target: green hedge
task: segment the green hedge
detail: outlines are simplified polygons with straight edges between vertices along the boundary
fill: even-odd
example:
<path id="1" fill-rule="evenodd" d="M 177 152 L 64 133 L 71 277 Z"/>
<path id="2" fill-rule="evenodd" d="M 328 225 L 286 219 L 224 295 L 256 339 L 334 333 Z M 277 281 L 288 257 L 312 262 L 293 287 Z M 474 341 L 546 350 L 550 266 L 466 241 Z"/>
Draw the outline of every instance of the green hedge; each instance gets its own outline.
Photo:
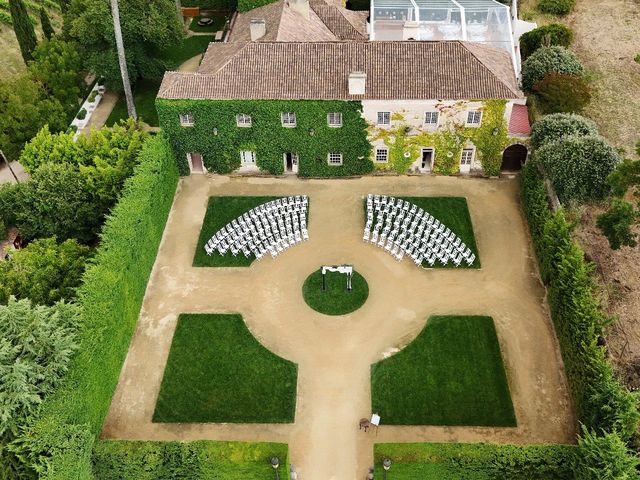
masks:
<path id="1" fill-rule="evenodd" d="M 579 420 L 587 429 L 598 432 L 617 432 L 623 440 L 628 440 L 637 428 L 639 416 L 634 395 L 616 380 L 612 367 L 606 357 L 606 349 L 599 344 L 604 328 L 610 320 L 603 313 L 593 291 L 594 285 L 591 276 L 592 266 L 585 261 L 583 252 L 571 238 L 571 227 L 565 219 L 562 210 L 553 215 L 549 209 L 544 185 L 535 161 L 525 164 L 522 175 L 522 200 L 540 267 L 542 278 L 548 289 L 548 297 L 552 318 L 556 328 L 566 372 Z"/>
<path id="2" fill-rule="evenodd" d="M 392 463 L 388 476 L 390 480 L 493 480 L 497 479 L 520 480 L 573 480 L 573 462 L 577 447 L 568 445 L 533 445 L 529 446 L 482 444 L 427 443 L 379 444 L 374 445 L 375 469 L 375 478 L 383 478 L 382 462 L 385 457 L 391 459 Z"/>
<path id="3" fill-rule="evenodd" d="M 161 126 L 171 141 L 182 176 L 189 174 L 186 156 L 188 152 L 203 153 L 205 167 L 210 171 L 218 173 L 228 173 L 240 167 L 240 150 L 255 150 L 257 164 L 262 170 L 275 174 L 282 174 L 284 170 L 283 153 L 288 152 L 299 153 L 299 177 L 334 177 L 366 174 L 374 170 L 370 155 L 371 147 L 367 138 L 367 125 L 361 114 L 362 102 L 348 101 L 309 101 L 255 100 L 237 101 L 215 100 L 169 100 L 161 99 L 156 102 Z M 281 124 L 281 112 L 295 112 L 297 127 L 284 129 Z M 327 127 L 327 116 L 328 112 L 342 112 L 343 126 L 338 128 Z M 327 155 L 329 151 L 343 152 L 343 166 L 331 166 L 327 164 Z M 253 125 L 248 128 L 236 127 L 236 116 L 239 112 L 251 115 Z M 179 121 L 179 114 L 189 113 L 194 116 L 194 127 L 181 127 Z M 212 132 L 217 128 L 217 136 Z"/>
<path id="4" fill-rule="evenodd" d="M 178 174 L 168 143 L 163 136 L 150 137 L 144 145 L 133 177 L 127 180 L 121 199 L 112 211 L 102 231 L 101 244 L 94 259 L 83 277 L 84 282 L 78 293 L 79 303 L 83 308 L 82 330 L 79 336 L 80 348 L 60 389 L 45 400 L 38 417 L 14 446 L 46 479 L 89 479 L 91 474 L 90 456 L 94 440 L 99 433 L 111 401 L 138 317 L 149 277 L 176 189 Z"/>
<path id="5" fill-rule="evenodd" d="M 269 460 L 275 456 L 280 460 L 280 478 L 286 479 L 288 470 L 288 449 L 286 444 L 200 441 L 190 442 L 148 442 L 126 441 L 98 441 L 93 456 L 94 473 L 97 480 L 145 480 L 168 479 L 265 480 L 275 477 Z"/>

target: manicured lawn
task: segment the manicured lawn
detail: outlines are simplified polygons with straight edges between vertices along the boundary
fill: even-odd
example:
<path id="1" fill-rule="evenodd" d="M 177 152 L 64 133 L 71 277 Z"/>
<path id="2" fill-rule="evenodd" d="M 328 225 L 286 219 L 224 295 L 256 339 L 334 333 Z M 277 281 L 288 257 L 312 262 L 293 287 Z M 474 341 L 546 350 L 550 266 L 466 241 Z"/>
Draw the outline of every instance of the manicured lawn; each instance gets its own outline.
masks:
<path id="1" fill-rule="evenodd" d="M 181 314 L 178 320 L 153 417 L 153 422 L 187 423 L 191 422 L 230 423 L 288 423 L 294 421 L 297 387 L 297 365 L 274 354 L 261 345 L 251 334 L 239 314 Z"/>
<path id="2" fill-rule="evenodd" d="M 208 26 L 202 26 L 198 25 L 198 21 L 202 18 L 202 16 L 198 16 L 193 18 L 188 29 L 194 32 L 205 32 L 214 33 L 218 31 L 223 29 L 225 24 L 226 18 L 225 16 L 218 16 L 206 17 L 212 19 L 213 23 Z"/>
<path id="3" fill-rule="evenodd" d="M 429 319 L 425 327 L 415 340 L 398 353 L 373 365 L 371 369 L 372 393 L 372 410 L 381 415 L 382 423 L 406 425 L 516 426 L 516 420 L 494 324 L 492 317 L 476 316 L 434 316 Z"/>
<path id="4" fill-rule="evenodd" d="M 93 472 L 97 480 L 141 480 L 174 479 L 261 480 L 274 478 L 270 458 L 274 456 L 279 458 L 282 472 L 287 471 L 288 448 L 286 444 L 274 443 L 250 442 L 199 441 L 183 442 L 100 440 L 96 443 L 93 453 Z"/>
<path id="5" fill-rule="evenodd" d="M 155 101 L 160 85 L 160 81 L 144 80 L 139 80 L 134 89 L 134 101 L 139 118 L 150 126 L 158 126 L 159 124 L 157 113 L 155 106 Z M 121 94 L 114 108 L 106 121 L 106 126 L 111 126 L 120 120 L 128 118 L 128 114 L 125 97 Z"/>
<path id="6" fill-rule="evenodd" d="M 305 301 L 311 308 L 321 313 L 329 315 L 343 315 L 354 311 L 361 307 L 368 297 L 369 291 L 367 282 L 360 274 L 354 271 L 352 278 L 352 289 L 350 292 L 346 290 L 346 274 L 331 272 L 326 272 L 326 291 L 322 291 L 322 276 L 320 268 L 307 277 L 303 285 L 302 290 Z"/>
<path id="7" fill-rule="evenodd" d="M 471 220 L 466 199 L 463 197 L 397 197 L 415 204 L 432 215 L 457 235 L 472 251 L 475 254 L 476 258 L 470 268 L 480 268 L 481 264 L 475 239 Z M 432 268 L 463 268 L 468 266 L 464 260 L 459 267 L 456 267 L 451 263 L 444 266 L 437 260 Z M 365 199 L 364 210 L 365 220 L 366 222 L 366 201 Z M 422 266 L 430 267 L 425 261 Z"/>
<path id="8" fill-rule="evenodd" d="M 248 267 L 256 259 L 252 254 L 248 259 L 241 253 L 234 257 L 229 251 L 223 257 L 216 251 L 209 257 L 204 249 L 205 244 L 215 233 L 227 223 L 260 204 L 273 200 L 280 197 L 266 197 L 219 196 L 209 198 L 208 207 L 203 222 L 192 266 L 201 267 Z"/>
<path id="9" fill-rule="evenodd" d="M 375 478 L 383 478 L 383 471 L 382 463 L 384 458 L 389 458 L 393 462 L 387 476 L 389 480 L 494 480 L 498 479 L 511 480 L 574 480 L 572 461 L 578 447 L 571 445 L 506 445 L 475 443 L 471 444 L 451 443 L 411 443 L 395 444 L 374 444 Z"/>
<path id="10" fill-rule="evenodd" d="M 176 70 L 181 64 L 197 55 L 204 53 L 208 47 L 209 43 L 214 41 L 214 35 L 205 35 L 203 36 L 194 36 L 185 38 L 182 42 L 168 49 L 163 52 L 163 57 L 167 62 L 167 68 L 170 70 Z"/>

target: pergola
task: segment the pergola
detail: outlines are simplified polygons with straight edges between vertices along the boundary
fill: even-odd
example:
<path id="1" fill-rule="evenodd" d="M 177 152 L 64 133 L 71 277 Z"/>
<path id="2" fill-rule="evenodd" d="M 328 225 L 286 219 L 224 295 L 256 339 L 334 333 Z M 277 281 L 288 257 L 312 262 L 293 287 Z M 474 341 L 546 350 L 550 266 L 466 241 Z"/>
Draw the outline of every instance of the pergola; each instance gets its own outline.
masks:
<path id="1" fill-rule="evenodd" d="M 460 40 L 487 44 L 504 49 L 512 55 L 515 64 L 515 52 L 509 7 L 494 0 L 371 0 L 370 33 L 370 40 Z"/>

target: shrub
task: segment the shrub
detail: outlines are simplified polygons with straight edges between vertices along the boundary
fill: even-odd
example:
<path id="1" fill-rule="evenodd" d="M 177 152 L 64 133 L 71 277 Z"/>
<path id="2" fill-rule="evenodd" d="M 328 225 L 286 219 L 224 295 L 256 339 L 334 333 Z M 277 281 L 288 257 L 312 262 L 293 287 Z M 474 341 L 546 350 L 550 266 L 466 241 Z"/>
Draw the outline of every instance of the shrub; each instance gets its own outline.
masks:
<path id="1" fill-rule="evenodd" d="M 2 218 L 0 218 L 0 241 L 2 241 L 6 239 L 7 237 L 7 228 Z"/>
<path id="2" fill-rule="evenodd" d="M 36 470 L 46 471 L 49 479 L 91 478 L 90 454 L 93 442 L 99 433 L 111 400 L 128 347 L 136 325 L 148 279 L 153 265 L 177 184 L 178 174 L 167 140 L 160 135 L 147 140 L 139 156 L 140 163 L 136 168 L 134 176 L 127 180 L 120 200 L 111 213 L 102 231 L 101 244 L 91 265 L 85 272 L 78 296 L 83 312 L 78 354 L 74 357 L 63 386 L 47 399 L 38 418 L 26 427 L 24 433 L 12 447 Z"/>
<path id="3" fill-rule="evenodd" d="M 534 148 L 538 148 L 548 142 L 556 140 L 568 136 L 582 136 L 597 135 L 598 131 L 596 125 L 592 120 L 576 114 L 558 113 L 544 116 L 532 126 L 531 142 Z"/>
<path id="4" fill-rule="evenodd" d="M 633 205 L 621 199 L 614 199 L 612 206 L 604 213 L 598 216 L 596 224 L 600 230 L 607 238 L 611 249 L 615 250 L 619 249 L 622 245 L 633 247 L 637 246 L 636 235 L 631 229 L 637 220 L 639 216 Z"/>
<path id="5" fill-rule="evenodd" d="M 94 471 L 97 479 L 104 480 L 134 479 L 139 480 L 174 479 L 259 480 L 274 478 L 269 458 L 276 456 L 281 460 L 280 477 L 284 480 L 288 467 L 287 463 L 288 451 L 286 444 L 202 441 L 182 442 L 99 441 L 96 445 L 93 457 Z"/>
<path id="6" fill-rule="evenodd" d="M 521 79 L 522 87 L 525 92 L 532 93 L 535 83 L 543 79 L 547 73 L 554 72 L 563 74 L 581 76 L 584 70 L 582 65 L 574 53 L 561 46 L 552 46 L 550 47 L 540 47 L 529 57 L 523 63 L 522 68 Z"/>
<path id="7" fill-rule="evenodd" d="M 77 347 L 76 334 L 80 312 L 77 306 L 60 302 L 50 307 L 33 305 L 29 299 L 17 300 L 12 296 L 6 305 L 0 305 L 0 390 L 0 445 L 18 434 L 19 428 L 28 416 L 33 415 L 44 398 L 61 380 L 66 371 L 72 354 Z"/>
<path id="8" fill-rule="evenodd" d="M 539 0 L 538 4 L 538 8 L 541 12 L 556 15 L 565 15 L 571 12 L 575 6 L 575 0 Z"/>
<path id="9" fill-rule="evenodd" d="M 583 428 L 583 434 L 578 443 L 578 454 L 575 458 L 575 475 L 578 480 L 629 480 L 637 478 L 637 473 L 636 469 L 639 463 L 638 459 L 628 448 L 616 433 L 606 433 L 601 436 L 597 436 L 593 433 Z"/>
<path id="10" fill-rule="evenodd" d="M 572 113 L 581 112 L 591 99 L 590 89 L 583 77 L 572 75 L 568 75 L 550 72 L 540 81 L 534 84 L 533 89 L 538 99 L 538 104 L 545 113 Z"/>
<path id="11" fill-rule="evenodd" d="M 567 47 L 571 45 L 574 37 L 573 31 L 568 27 L 564 25 L 555 23 L 542 26 L 525 33 L 521 36 L 519 42 L 522 59 L 524 60 L 532 54 L 539 48 L 545 46 L 562 46 Z"/>
<path id="12" fill-rule="evenodd" d="M 88 101 L 92 103 L 94 102 L 98 94 L 99 93 L 95 90 L 93 90 L 88 97 Z"/>
<path id="13" fill-rule="evenodd" d="M 610 188 L 606 181 L 607 177 L 620 161 L 619 153 L 605 141 L 602 137 L 596 136 L 577 137 L 569 136 L 547 143 L 536 151 L 535 157 L 542 162 L 561 202 L 565 203 L 572 201 L 582 202 L 595 199 L 602 199 L 610 192 Z"/>
<path id="14" fill-rule="evenodd" d="M 561 211 L 553 216 L 549 211 L 545 188 L 534 161 L 524 165 L 522 176 L 522 196 L 524 212 L 528 222 L 537 256 L 543 281 L 548 287 L 548 296 L 552 319 L 556 328 L 566 372 L 579 421 L 590 430 L 607 433 L 616 432 L 624 441 L 628 440 L 637 428 L 639 415 L 635 397 L 615 379 L 611 365 L 606 359 L 604 347 L 599 346 L 598 341 L 608 320 L 604 315 L 594 294 L 591 276 L 592 267 L 585 262 L 583 252 L 572 240 L 570 227 Z"/>
<path id="15" fill-rule="evenodd" d="M 25 248 L 14 253 L 10 261 L 0 262 L 0 303 L 5 303 L 10 296 L 32 299 L 33 303 L 51 305 L 60 300 L 72 300 L 75 296 L 75 290 L 80 285 L 81 277 L 90 254 L 90 248 L 78 244 L 75 240 L 67 240 L 59 245 L 54 237 L 34 241 Z"/>
<path id="16" fill-rule="evenodd" d="M 85 119 L 87 114 L 87 110 L 84 108 L 82 108 L 78 113 L 76 117 L 76 118 L 80 120 L 84 120 Z"/>

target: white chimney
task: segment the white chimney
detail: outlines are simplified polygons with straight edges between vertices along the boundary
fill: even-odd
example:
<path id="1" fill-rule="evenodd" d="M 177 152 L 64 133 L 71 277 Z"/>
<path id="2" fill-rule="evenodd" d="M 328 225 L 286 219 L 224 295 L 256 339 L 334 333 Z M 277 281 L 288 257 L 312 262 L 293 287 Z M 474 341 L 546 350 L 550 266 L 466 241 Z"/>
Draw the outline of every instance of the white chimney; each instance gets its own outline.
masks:
<path id="1" fill-rule="evenodd" d="M 291 10 L 296 12 L 304 17 L 309 20 L 310 12 L 309 0 L 289 0 L 288 4 Z"/>
<path id="2" fill-rule="evenodd" d="M 365 90 L 367 74 L 364 72 L 352 72 L 349 76 L 348 83 L 349 95 L 365 95 Z"/>
<path id="3" fill-rule="evenodd" d="M 251 41 L 255 41 L 263 37 L 266 33 L 266 23 L 265 19 L 251 19 L 250 24 L 250 33 Z"/>

